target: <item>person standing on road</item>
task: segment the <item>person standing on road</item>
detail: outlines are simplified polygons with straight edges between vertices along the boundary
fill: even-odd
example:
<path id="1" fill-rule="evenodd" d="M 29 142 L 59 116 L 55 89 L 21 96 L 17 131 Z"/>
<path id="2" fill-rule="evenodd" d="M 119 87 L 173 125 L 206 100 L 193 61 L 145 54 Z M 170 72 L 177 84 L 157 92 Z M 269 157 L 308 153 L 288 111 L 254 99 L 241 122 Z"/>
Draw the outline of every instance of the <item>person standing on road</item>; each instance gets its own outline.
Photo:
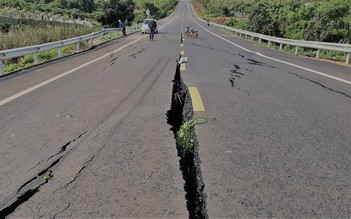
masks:
<path id="1" fill-rule="evenodd" d="M 118 20 L 119 24 L 119 28 L 122 28 L 122 32 L 125 37 L 126 35 L 126 29 L 124 24 L 120 19 Z"/>
<path id="2" fill-rule="evenodd" d="M 154 18 L 148 25 L 150 30 L 150 40 L 153 40 L 154 39 L 154 35 L 156 27 L 157 27 L 157 24 Z"/>

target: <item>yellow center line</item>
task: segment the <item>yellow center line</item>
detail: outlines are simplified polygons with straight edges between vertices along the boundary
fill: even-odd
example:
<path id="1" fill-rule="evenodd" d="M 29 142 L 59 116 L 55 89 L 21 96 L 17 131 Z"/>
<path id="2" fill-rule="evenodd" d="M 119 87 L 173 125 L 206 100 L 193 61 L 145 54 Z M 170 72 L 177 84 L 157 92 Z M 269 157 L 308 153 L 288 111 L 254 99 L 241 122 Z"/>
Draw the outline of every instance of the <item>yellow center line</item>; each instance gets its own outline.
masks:
<path id="1" fill-rule="evenodd" d="M 182 63 L 180 67 L 181 72 L 182 71 L 185 71 L 186 70 L 186 66 L 185 63 Z"/>
<path id="2" fill-rule="evenodd" d="M 180 51 L 180 54 L 183 55 L 186 53 L 184 51 Z"/>
<path id="3" fill-rule="evenodd" d="M 201 111 L 205 111 L 205 110 L 202 99 L 198 90 L 196 87 L 190 87 L 188 88 L 191 96 L 193 108 L 193 110 L 197 112 Z"/>
<path id="4" fill-rule="evenodd" d="M 179 46 L 183 47 L 185 45 L 182 44 Z"/>

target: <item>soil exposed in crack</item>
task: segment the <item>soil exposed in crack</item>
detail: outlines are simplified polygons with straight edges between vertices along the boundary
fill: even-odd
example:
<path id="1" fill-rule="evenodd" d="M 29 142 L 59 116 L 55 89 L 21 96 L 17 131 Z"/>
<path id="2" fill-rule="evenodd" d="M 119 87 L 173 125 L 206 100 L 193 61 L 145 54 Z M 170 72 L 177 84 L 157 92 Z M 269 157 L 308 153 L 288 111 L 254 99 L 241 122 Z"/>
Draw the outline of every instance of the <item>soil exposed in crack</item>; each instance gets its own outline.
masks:
<path id="1" fill-rule="evenodd" d="M 176 142 L 178 152 L 180 168 L 185 182 L 184 187 L 186 194 L 187 207 L 189 214 L 189 218 L 208 218 L 206 207 L 206 197 L 204 190 L 205 185 L 202 178 L 200 163 L 201 163 L 198 150 L 199 146 L 196 136 L 193 136 L 193 151 L 188 152 L 183 149 L 184 147 L 180 142 Z M 172 126 L 171 130 L 172 130 L 175 136 L 178 130 L 179 131 L 181 125 L 185 122 L 190 120 L 193 116 L 192 104 L 190 94 L 187 87 L 183 82 L 180 75 L 180 66 L 178 63 L 173 83 L 171 109 L 167 113 L 168 124 Z"/>

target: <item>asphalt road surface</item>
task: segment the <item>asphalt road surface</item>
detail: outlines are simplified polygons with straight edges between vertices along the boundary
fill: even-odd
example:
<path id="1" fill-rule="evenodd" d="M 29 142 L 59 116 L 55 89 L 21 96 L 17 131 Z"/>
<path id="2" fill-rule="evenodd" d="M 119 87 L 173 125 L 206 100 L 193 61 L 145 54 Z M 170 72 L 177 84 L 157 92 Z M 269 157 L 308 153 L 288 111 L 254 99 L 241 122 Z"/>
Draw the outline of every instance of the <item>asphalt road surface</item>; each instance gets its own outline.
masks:
<path id="1" fill-rule="evenodd" d="M 167 122 L 166 113 L 171 103 L 172 82 L 178 57 L 181 51 L 189 59 L 181 73 L 184 81 L 189 87 L 197 87 L 206 111 L 195 112 L 195 116 L 203 116 L 216 119 L 200 126 L 198 132 L 199 150 L 209 218 L 258 217 L 351 217 L 351 211 L 351 84 L 351 67 L 347 66 L 285 54 L 252 43 L 219 31 L 198 20 L 192 13 L 190 4 L 182 0 L 173 15 L 159 23 L 160 30 L 153 41 L 149 41 L 148 36 L 136 33 L 100 46 L 93 50 L 32 68 L 0 79 L 0 217 L 61 218 L 133 217 L 188 218 L 183 181 L 173 135 Z M 187 24 L 199 31 L 199 39 L 185 39 L 181 46 L 180 35 Z M 334 76 L 336 80 L 318 73 Z"/>

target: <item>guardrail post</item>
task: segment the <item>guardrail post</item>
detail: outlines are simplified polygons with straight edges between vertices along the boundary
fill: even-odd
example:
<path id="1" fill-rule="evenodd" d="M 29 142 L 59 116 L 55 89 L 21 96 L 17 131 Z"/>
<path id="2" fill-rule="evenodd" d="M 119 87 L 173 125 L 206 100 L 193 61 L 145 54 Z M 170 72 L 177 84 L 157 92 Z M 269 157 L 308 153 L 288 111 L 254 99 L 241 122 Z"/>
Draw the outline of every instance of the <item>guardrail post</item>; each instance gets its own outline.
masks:
<path id="1" fill-rule="evenodd" d="M 283 45 L 284 44 L 280 43 L 279 51 L 282 51 L 283 47 Z"/>
<path id="2" fill-rule="evenodd" d="M 34 53 L 33 56 L 34 56 L 35 64 L 39 64 L 39 58 L 38 53 Z"/>
<path id="3" fill-rule="evenodd" d="M 240 39 L 242 36 L 242 34 L 240 32 L 239 35 Z"/>
<path id="4" fill-rule="evenodd" d="M 272 46 L 271 45 L 271 41 L 268 41 L 268 47 Z"/>
<path id="5" fill-rule="evenodd" d="M 100 38 L 101 36 L 101 41 L 103 38 L 104 32 L 103 34 L 102 32 Z"/>
<path id="6" fill-rule="evenodd" d="M 3 75 L 5 73 L 4 69 L 3 60 L 0 60 L 0 75 Z"/>
<path id="7" fill-rule="evenodd" d="M 62 57 L 62 47 L 58 48 L 58 56 L 59 58 Z"/>
<path id="8" fill-rule="evenodd" d="M 258 43 L 261 44 L 261 39 L 260 37 Z"/>
<path id="9" fill-rule="evenodd" d="M 108 37 L 108 39 L 111 39 L 111 32 L 109 32 Z"/>
<path id="10" fill-rule="evenodd" d="M 78 42 L 77 45 L 77 51 L 81 50 L 80 49 L 80 42 Z"/>
<path id="11" fill-rule="evenodd" d="M 316 58 L 319 59 L 320 57 L 320 55 L 321 49 L 318 49 L 317 51 Z"/>
<path id="12" fill-rule="evenodd" d="M 346 58 L 345 64 L 346 62 L 346 64 L 350 64 L 350 59 L 351 53 L 347 53 Z"/>
<path id="13" fill-rule="evenodd" d="M 251 41 L 253 41 L 254 37 L 252 35 L 251 37 Z"/>
<path id="14" fill-rule="evenodd" d="M 117 40 L 118 36 L 118 31 L 116 31 L 116 37 L 115 37 Z"/>
<path id="15" fill-rule="evenodd" d="M 295 55 L 298 55 L 299 49 L 298 45 L 295 49 Z"/>
<path id="16" fill-rule="evenodd" d="M 93 42 L 93 38 L 90 39 L 90 44 L 94 43 Z"/>

